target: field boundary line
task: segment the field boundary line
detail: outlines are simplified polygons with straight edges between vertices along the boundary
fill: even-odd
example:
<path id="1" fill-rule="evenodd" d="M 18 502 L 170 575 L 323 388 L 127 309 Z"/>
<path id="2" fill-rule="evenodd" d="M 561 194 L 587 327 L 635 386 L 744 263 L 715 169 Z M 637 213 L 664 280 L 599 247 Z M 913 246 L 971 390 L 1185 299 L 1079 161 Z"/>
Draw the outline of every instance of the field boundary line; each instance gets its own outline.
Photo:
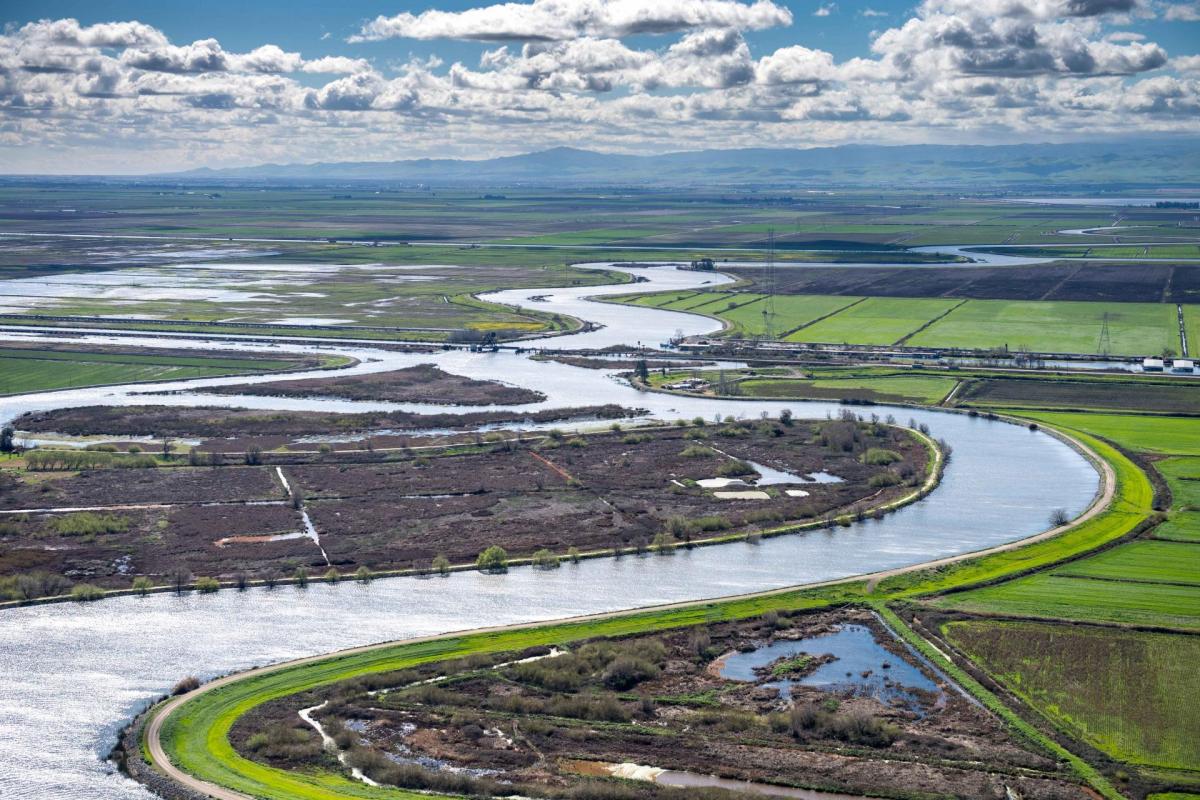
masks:
<path id="1" fill-rule="evenodd" d="M 970 302 L 970 298 L 967 298 L 952 306 L 943 312 L 928 320 L 920 326 L 891 344 L 891 346 L 902 346 L 913 337 L 926 330 L 956 310 Z"/>
<path id="2" fill-rule="evenodd" d="M 850 303 L 837 309 L 808 321 L 790 330 L 784 332 L 777 337 L 780 340 L 786 340 L 786 338 L 808 327 L 837 315 L 869 299 L 867 296 L 863 296 Z"/>

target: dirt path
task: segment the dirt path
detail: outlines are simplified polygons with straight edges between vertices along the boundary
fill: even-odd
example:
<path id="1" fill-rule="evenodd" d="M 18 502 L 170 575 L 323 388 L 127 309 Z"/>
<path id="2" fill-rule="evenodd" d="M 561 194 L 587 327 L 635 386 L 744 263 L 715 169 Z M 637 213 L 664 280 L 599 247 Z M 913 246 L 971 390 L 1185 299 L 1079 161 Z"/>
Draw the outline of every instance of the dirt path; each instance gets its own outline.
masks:
<path id="1" fill-rule="evenodd" d="M 1012 550 L 1056 536 L 1096 516 L 1108 508 L 1115 494 L 1116 478 L 1114 469 L 1087 446 L 1064 435 L 1047 430 L 1078 450 L 1101 470 L 1102 487 L 1087 510 L 1071 522 L 1023 539 L 981 550 L 868 574 L 733 596 L 641 607 L 534 623 L 524 623 L 453 632 L 361 646 L 312 656 L 232 674 L 209 682 L 191 693 L 171 698 L 150 719 L 144 734 L 148 751 L 155 766 L 175 782 L 220 800 L 256 800 L 252 796 L 208 782 L 184 772 L 170 761 L 161 741 L 162 728 L 168 718 L 186 701 L 196 696 L 247 678 L 328 659 L 370 652 L 399 645 L 423 643 L 468 633 L 493 633 L 552 624 L 597 621 L 636 613 L 681 609 L 708 604 L 716 600 L 725 601 L 767 597 L 792 592 L 800 588 L 818 588 L 867 578 L 870 593 L 881 580 L 899 575 L 952 564 L 979 557 Z"/>

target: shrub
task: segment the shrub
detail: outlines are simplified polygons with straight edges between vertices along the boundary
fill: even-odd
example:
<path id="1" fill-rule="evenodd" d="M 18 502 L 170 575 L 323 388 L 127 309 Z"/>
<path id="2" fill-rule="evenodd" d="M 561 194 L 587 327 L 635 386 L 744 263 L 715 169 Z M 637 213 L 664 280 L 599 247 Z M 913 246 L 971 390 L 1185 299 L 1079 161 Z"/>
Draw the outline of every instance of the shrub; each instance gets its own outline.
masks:
<path id="1" fill-rule="evenodd" d="M 57 534 L 67 536 L 86 536 L 90 535 L 122 533 L 128 530 L 131 524 L 129 519 L 116 515 L 102 515 L 91 512 L 79 512 L 56 517 L 51 523 L 51 529 Z"/>
<path id="2" fill-rule="evenodd" d="M 309 577 L 308 570 L 302 566 L 295 569 L 293 576 L 296 586 L 303 587 L 307 586 Z"/>
<path id="3" fill-rule="evenodd" d="M 355 580 L 361 583 L 369 583 L 372 579 L 373 576 L 371 571 L 367 566 L 363 565 L 358 568 L 355 572 Z"/>
<path id="4" fill-rule="evenodd" d="M 197 592 L 202 593 L 216 593 L 221 587 L 220 583 L 215 577 L 203 576 L 196 579 L 194 585 Z"/>
<path id="5" fill-rule="evenodd" d="M 676 540 L 670 533 L 664 531 L 656 534 L 652 543 L 652 548 L 660 555 L 669 555 L 675 552 Z"/>
<path id="6" fill-rule="evenodd" d="M 143 576 L 138 576 L 133 581 L 131 587 L 137 594 L 144 596 L 148 594 L 153 585 L 153 583 L 149 577 Z"/>
<path id="7" fill-rule="evenodd" d="M 334 584 L 340 581 L 341 576 L 337 569 L 331 566 L 324 575 L 324 578 L 327 583 Z"/>
<path id="8" fill-rule="evenodd" d="M 901 478 L 893 472 L 882 472 L 872 476 L 868 481 L 868 485 L 873 488 L 883 488 L 897 485 L 901 482 Z"/>
<path id="9" fill-rule="evenodd" d="M 602 674 L 601 679 L 606 687 L 614 690 L 621 691 L 629 689 L 643 681 L 657 677 L 659 671 L 656 666 L 644 660 L 629 656 L 622 656 L 611 662 Z"/>
<path id="10" fill-rule="evenodd" d="M 1057 508 L 1050 514 L 1050 522 L 1051 526 L 1056 528 L 1067 524 L 1070 520 L 1070 516 L 1065 508 Z"/>
<path id="11" fill-rule="evenodd" d="M 868 448 L 862 456 L 862 462 L 867 465 L 886 466 L 902 460 L 902 455 L 890 449 L 878 448 Z"/>
<path id="12" fill-rule="evenodd" d="M 74 585 L 71 590 L 71 598 L 76 601 L 83 602 L 95 601 L 104 597 L 105 593 L 103 589 L 94 585 L 86 583 L 80 583 Z"/>
<path id="13" fill-rule="evenodd" d="M 194 676 L 186 676 L 178 681 L 171 690 L 171 695 L 181 695 L 195 690 L 200 687 L 200 682 L 198 678 Z"/>
<path id="14" fill-rule="evenodd" d="M 757 474 L 753 466 L 746 462 L 738 459 L 731 459 L 719 465 L 716 471 L 719 477 L 734 477 L 752 475 Z"/>
<path id="15" fill-rule="evenodd" d="M 502 547 L 493 544 L 481 552 L 477 558 L 476 566 L 480 571 L 494 574 L 507 572 L 508 554 Z"/>
<path id="16" fill-rule="evenodd" d="M 536 551 L 532 556 L 532 564 L 535 568 L 547 570 L 552 569 L 557 569 L 560 565 L 560 561 L 558 556 L 548 549 L 543 548 Z"/>
<path id="17" fill-rule="evenodd" d="M 581 437 L 575 437 L 570 440 L 567 443 L 568 446 L 576 448 L 582 448 L 587 446 L 587 442 Z"/>
<path id="18" fill-rule="evenodd" d="M 432 561 L 431 566 L 433 571 L 444 577 L 449 575 L 451 571 L 451 564 L 448 558 L 442 554 L 438 554 Z"/>
<path id="19" fill-rule="evenodd" d="M 573 564 L 578 564 L 580 560 L 580 552 L 576 546 L 572 546 L 568 548 L 567 557 Z"/>
<path id="20" fill-rule="evenodd" d="M 690 458 L 704 457 L 712 455 L 713 451 L 707 447 L 699 445 L 690 445 L 680 452 L 680 456 Z"/>

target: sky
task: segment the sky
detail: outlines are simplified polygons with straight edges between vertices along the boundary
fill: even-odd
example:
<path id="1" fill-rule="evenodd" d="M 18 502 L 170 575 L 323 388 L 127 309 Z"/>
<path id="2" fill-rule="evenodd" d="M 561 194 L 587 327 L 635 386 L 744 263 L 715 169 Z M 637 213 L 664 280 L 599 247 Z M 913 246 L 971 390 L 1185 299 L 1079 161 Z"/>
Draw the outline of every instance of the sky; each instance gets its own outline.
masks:
<path id="1" fill-rule="evenodd" d="M 204 167 L 437 157 L 486 158 L 564 145 L 615 152 L 646 153 L 706 148 L 826 146 L 849 143 L 1005 143 L 1195 135 L 1200 118 L 1200 0 L 920 0 L 585 0 L 379 2 L 375 0 L 210 0 L 202 5 L 140 1 L 7 0 L 0 11 L 0 173 L 139 174 Z"/>

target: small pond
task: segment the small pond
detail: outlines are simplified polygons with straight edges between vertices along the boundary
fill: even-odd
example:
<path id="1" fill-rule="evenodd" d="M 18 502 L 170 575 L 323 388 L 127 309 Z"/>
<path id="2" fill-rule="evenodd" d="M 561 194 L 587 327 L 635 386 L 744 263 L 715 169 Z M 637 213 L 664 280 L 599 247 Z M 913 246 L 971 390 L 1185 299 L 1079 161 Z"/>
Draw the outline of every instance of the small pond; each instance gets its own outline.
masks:
<path id="1" fill-rule="evenodd" d="M 752 651 L 732 654 L 725 661 L 719 674 L 728 679 L 750 682 L 760 680 L 756 670 L 784 658 L 790 658 L 805 654 L 813 656 L 832 655 L 835 659 L 823 664 L 804 677 L 794 680 L 784 678 L 763 684 L 779 690 L 782 697 L 790 697 L 792 685 L 809 686 L 836 693 L 852 692 L 857 696 L 872 697 L 889 706 L 898 700 L 908 710 L 921 713 L 923 705 L 913 689 L 941 693 L 939 687 L 919 669 L 881 646 L 870 628 L 863 625 L 848 624 L 831 633 L 795 640 L 778 640 Z"/>

